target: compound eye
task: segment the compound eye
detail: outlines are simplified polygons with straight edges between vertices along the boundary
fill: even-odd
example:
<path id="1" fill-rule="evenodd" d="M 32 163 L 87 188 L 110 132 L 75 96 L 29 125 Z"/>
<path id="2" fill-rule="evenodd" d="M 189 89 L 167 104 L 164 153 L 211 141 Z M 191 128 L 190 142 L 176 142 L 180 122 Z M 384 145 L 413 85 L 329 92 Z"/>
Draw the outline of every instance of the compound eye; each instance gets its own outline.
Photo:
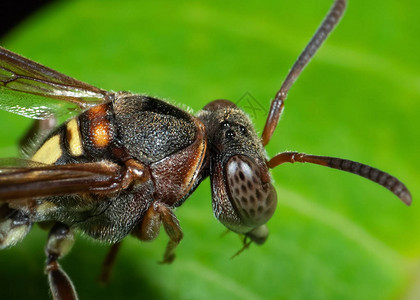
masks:
<path id="1" fill-rule="evenodd" d="M 227 163 L 226 170 L 226 179 L 230 201 L 235 208 L 243 224 L 252 227 L 256 227 L 265 224 L 271 217 L 275 210 L 277 202 L 277 197 L 276 192 L 271 183 L 271 179 L 268 172 L 268 168 L 264 165 L 259 165 L 249 158 L 243 155 L 238 155 L 230 158 Z"/>

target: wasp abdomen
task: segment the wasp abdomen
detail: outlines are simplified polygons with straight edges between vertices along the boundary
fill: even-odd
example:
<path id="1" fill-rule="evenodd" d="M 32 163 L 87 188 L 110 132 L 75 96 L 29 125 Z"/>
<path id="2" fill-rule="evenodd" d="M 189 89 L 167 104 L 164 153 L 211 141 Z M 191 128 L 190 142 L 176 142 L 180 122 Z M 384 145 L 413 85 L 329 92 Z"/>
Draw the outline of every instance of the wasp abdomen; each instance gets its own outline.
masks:
<path id="1" fill-rule="evenodd" d="M 109 103 L 98 105 L 88 110 L 79 116 L 79 123 L 83 148 L 88 155 L 101 157 L 106 156 L 111 156 L 110 147 L 115 144 L 118 144 L 116 140 L 117 136 L 115 125 L 114 115 L 110 101 Z M 70 122 L 66 125 L 69 127 Z"/>
<path id="2" fill-rule="evenodd" d="M 46 139 L 32 157 L 32 161 L 40 162 L 46 164 L 63 164 L 71 162 L 86 161 L 87 158 L 96 158 L 100 159 L 112 157 L 112 145 L 118 145 L 112 108 L 111 103 L 106 103 L 94 107 L 86 111 L 79 116 L 68 121 L 68 122 L 54 130 Z"/>

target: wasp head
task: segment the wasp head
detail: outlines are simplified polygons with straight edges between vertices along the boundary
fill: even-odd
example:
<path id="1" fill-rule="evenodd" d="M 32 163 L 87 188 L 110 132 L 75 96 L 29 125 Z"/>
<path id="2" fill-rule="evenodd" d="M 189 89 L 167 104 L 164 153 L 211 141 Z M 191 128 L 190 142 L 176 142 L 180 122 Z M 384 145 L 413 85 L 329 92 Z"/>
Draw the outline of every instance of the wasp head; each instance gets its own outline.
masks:
<path id="1" fill-rule="evenodd" d="M 215 100 L 204 107 L 203 111 L 198 116 L 207 128 L 208 146 L 210 165 L 210 177 L 212 189 L 213 209 L 216 218 L 230 230 L 245 235 L 258 244 L 263 243 L 269 234 L 265 224 L 271 217 L 276 209 L 277 197 L 266 162 L 266 154 L 260 138 L 258 137 L 248 116 L 233 103 L 227 100 Z"/>

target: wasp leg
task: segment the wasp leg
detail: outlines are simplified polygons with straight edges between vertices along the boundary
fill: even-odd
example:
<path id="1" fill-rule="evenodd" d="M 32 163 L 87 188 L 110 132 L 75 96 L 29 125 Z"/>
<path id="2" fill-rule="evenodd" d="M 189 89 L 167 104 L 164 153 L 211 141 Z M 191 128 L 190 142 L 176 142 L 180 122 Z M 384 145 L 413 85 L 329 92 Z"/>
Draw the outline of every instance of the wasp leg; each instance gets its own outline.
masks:
<path id="1" fill-rule="evenodd" d="M 30 230 L 32 226 L 32 224 L 29 217 L 20 211 L 9 208 L 7 204 L 3 204 L 0 208 L 0 249 L 2 249 L 13 246 L 24 238 Z"/>
<path id="2" fill-rule="evenodd" d="M 174 251 L 180 242 L 183 237 L 183 234 L 180 227 L 179 222 L 172 210 L 166 206 L 162 206 L 161 214 L 162 218 L 163 225 L 166 232 L 170 239 L 167 245 L 165 252 L 163 261 L 160 263 L 171 263 L 175 259 L 175 255 Z"/>
<path id="3" fill-rule="evenodd" d="M 154 239 L 158 236 L 160 229 L 160 225 L 163 224 L 165 231 L 169 237 L 169 241 L 166 248 L 163 259 L 160 263 L 169 263 L 173 262 L 175 255 L 174 251 L 176 247 L 177 247 L 183 236 L 178 220 L 173 212 L 171 208 L 162 203 L 154 202 L 152 206 L 148 210 L 145 215 L 138 229 L 133 234 L 145 241 L 150 241 Z"/>
<path id="4" fill-rule="evenodd" d="M 45 248 L 45 252 L 47 257 L 46 264 L 46 272 L 48 276 L 50 289 L 54 300 L 77 300 L 78 298 L 74 287 L 70 279 L 58 263 L 58 260 L 68 253 L 73 245 L 74 241 L 74 236 L 72 231 L 65 225 L 61 223 L 56 223 L 50 231 L 47 244 Z"/>
<path id="5" fill-rule="evenodd" d="M 115 263 L 116 257 L 120 248 L 121 242 L 117 242 L 111 246 L 103 263 L 101 273 L 99 279 L 100 283 L 107 284 L 109 281 L 112 269 Z"/>
<path id="6" fill-rule="evenodd" d="M 243 244 L 242 248 L 238 251 L 232 256 L 231 257 L 230 259 L 232 259 L 236 257 L 240 254 L 245 250 L 249 248 L 249 247 L 253 241 L 250 238 L 249 241 L 247 236 L 246 235 L 243 239 Z"/>

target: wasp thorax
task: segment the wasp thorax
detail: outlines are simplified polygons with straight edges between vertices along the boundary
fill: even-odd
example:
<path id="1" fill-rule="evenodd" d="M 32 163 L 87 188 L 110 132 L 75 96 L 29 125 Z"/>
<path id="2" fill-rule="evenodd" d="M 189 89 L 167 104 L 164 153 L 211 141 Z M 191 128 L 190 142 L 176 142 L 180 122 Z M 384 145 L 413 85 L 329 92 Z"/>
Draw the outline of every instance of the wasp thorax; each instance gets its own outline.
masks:
<path id="1" fill-rule="evenodd" d="M 226 180 L 230 201 L 235 208 L 241 220 L 242 224 L 253 228 L 265 224 L 271 217 L 275 210 L 277 202 L 277 196 L 271 182 L 267 167 L 259 165 L 244 155 L 236 155 L 229 159 L 226 166 Z"/>

